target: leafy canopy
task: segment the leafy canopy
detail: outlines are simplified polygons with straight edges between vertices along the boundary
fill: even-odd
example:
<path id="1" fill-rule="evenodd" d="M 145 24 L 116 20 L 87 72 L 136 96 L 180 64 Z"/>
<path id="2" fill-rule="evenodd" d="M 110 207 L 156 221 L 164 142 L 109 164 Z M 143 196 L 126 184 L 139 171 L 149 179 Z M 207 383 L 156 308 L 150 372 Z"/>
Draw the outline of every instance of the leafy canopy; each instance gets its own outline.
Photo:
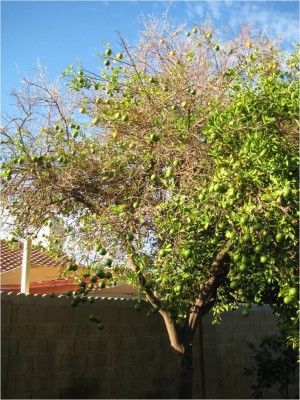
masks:
<path id="1" fill-rule="evenodd" d="M 17 118 L 6 117 L 7 123 L 3 130 L 6 161 L 3 165 L 3 201 L 14 219 L 14 237 L 24 236 L 29 226 L 37 230 L 51 218 L 59 218 L 68 238 L 69 252 L 73 252 L 75 261 L 86 266 L 84 270 L 68 271 L 67 275 L 76 275 L 79 283 L 90 275 L 97 276 L 88 289 L 103 283 L 99 269 L 107 258 L 115 279 L 126 280 L 135 284 L 139 289 L 140 296 L 149 300 L 155 309 L 167 314 L 171 320 L 185 324 L 198 298 L 204 308 L 213 310 L 215 316 L 241 302 L 245 303 L 244 316 L 248 315 L 252 303 L 271 303 L 296 333 L 298 269 L 297 264 L 298 215 L 297 210 L 298 188 L 297 124 L 299 87 L 297 51 L 285 54 L 265 37 L 249 28 L 243 28 L 236 38 L 230 39 L 214 30 L 208 23 L 185 32 L 182 26 L 175 29 L 167 23 L 149 19 L 136 47 L 121 39 L 122 51 L 116 54 L 108 43 L 99 58 L 104 67 L 97 73 L 71 66 L 63 73 L 68 89 L 61 89 L 46 82 L 41 75 L 37 81 L 26 82 L 24 92 L 13 92 L 18 109 Z"/>

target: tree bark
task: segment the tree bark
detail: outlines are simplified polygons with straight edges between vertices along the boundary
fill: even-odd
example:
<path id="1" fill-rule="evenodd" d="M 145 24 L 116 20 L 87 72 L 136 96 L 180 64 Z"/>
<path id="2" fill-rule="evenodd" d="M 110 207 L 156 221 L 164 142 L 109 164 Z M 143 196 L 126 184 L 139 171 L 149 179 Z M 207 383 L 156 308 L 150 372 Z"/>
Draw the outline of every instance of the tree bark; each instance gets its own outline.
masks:
<path id="1" fill-rule="evenodd" d="M 178 368 L 177 379 L 177 398 L 182 399 L 192 399 L 193 393 L 193 340 L 199 319 L 209 312 L 215 301 L 213 293 L 215 292 L 219 284 L 219 276 L 223 269 L 223 262 L 227 255 L 227 248 L 226 250 L 218 254 L 212 263 L 212 267 L 209 275 L 201 290 L 199 295 L 190 311 L 189 315 L 183 327 L 170 320 L 168 315 L 165 311 L 159 310 L 164 320 L 168 333 L 171 345 L 171 346 L 177 357 Z"/>
<path id="2" fill-rule="evenodd" d="M 192 399 L 193 393 L 193 365 L 192 361 L 193 359 L 193 355 L 192 346 L 191 346 L 185 350 L 184 354 L 179 355 L 180 360 L 181 364 L 181 368 L 178 370 L 177 389 L 177 395 L 178 399 Z"/>

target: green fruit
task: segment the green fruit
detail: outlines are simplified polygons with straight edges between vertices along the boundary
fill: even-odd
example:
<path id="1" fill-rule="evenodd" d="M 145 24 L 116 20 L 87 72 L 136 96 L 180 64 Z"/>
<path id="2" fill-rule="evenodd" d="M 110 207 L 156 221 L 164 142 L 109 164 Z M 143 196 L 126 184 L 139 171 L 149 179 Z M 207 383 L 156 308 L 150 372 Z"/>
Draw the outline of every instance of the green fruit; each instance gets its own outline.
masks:
<path id="1" fill-rule="evenodd" d="M 252 239 L 250 234 L 248 233 L 246 233 L 243 237 L 243 239 L 242 237 L 243 242 L 247 243 L 251 242 L 251 238 Z"/>
<path id="2" fill-rule="evenodd" d="M 253 230 L 256 231 L 261 231 L 263 229 L 263 225 L 261 223 L 257 223 L 253 226 Z"/>
<path id="3" fill-rule="evenodd" d="M 156 179 L 158 178 L 156 174 L 152 174 L 150 178 L 152 181 L 158 180 Z"/>
<path id="4" fill-rule="evenodd" d="M 198 30 L 195 26 L 192 31 L 193 33 L 197 33 Z"/>
<path id="5" fill-rule="evenodd" d="M 191 249 L 187 249 L 183 251 L 185 252 L 183 253 L 186 258 L 190 258 L 192 254 L 192 253 Z"/>
<path id="6" fill-rule="evenodd" d="M 122 115 L 118 112 L 117 111 L 114 115 L 115 120 L 116 119 L 119 119 L 121 116 Z"/>
<path id="7" fill-rule="evenodd" d="M 91 290 L 92 289 L 94 288 L 94 284 L 93 283 L 89 283 L 87 286 L 87 288 Z"/>
<path id="8" fill-rule="evenodd" d="M 103 269 L 98 269 L 96 273 L 97 277 L 101 278 L 101 279 L 105 278 L 105 273 Z"/>
<path id="9" fill-rule="evenodd" d="M 140 303 L 136 303 L 134 306 L 134 308 L 136 311 L 140 311 L 142 307 Z"/>
<path id="10" fill-rule="evenodd" d="M 283 196 L 285 197 L 289 197 L 290 196 L 292 192 L 290 188 L 289 187 L 285 187 L 287 188 L 284 188 L 283 192 Z"/>
<path id="11" fill-rule="evenodd" d="M 277 233 L 276 237 L 276 241 L 278 242 L 282 242 L 284 238 L 284 235 L 281 233 Z"/>
<path id="12" fill-rule="evenodd" d="M 186 31 L 188 32 L 185 32 L 186 37 L 187 36 L 190 36 L 190 32 Z"/>
<path id="13" fill-rule="evenodd" d="M 242 278 L 242 273 L 241 275 L 240 273 L 236 275 L 235 279 L 238 281 L 240 281 Z"/>
<path id="14" fill-rule="evenodd" d="M 104 281 L 102 281 L 98 283 L 98 287 L 101 289 L 105 288 L 106 285 Z"/>
<path id="15" fill-rule="evenodd" d="M 252 307 L 252 303 L 250 302 L 248 302 L 244 304 L 244 306 L 246 309 L 250 309 Z"/>
<path id="16" fill-rule="evenodd" d="M 111 266 L 112 265 L 112 261 L 109 257 L 108 259 L 106 259 L 103 265 L 106 266 Z"/>
<path id="17" fill-rule="evenodd" d="M 260 257 L 260 262 L 264 264 L 265 263 L 266 263 L 268 259 L 267 256 L 264 255 Z"/>
<path id="18" fill-rule="evenodd" d="M 77 295 L 78 296 L 75 296 L 73 300 L 78 303 L 82 302 L 81 301 L 81 297 Z"/>
<path id="19" fill-rule="evenodd" d="M 241 272 L 245 272 L 248 268 L 246 264 L 241 264 L 239 267 L 239 269 Z"/>
<path id="20" fill-rule="evenodd" d="M 97 277 L 98 276 L 94 275 L 90 277 L 90 282 L 95 283 L 97 282 Z"/>
<path id="21" fill-rule="evenodd" d="M 109 48 L 105 51 L 105 55 L 108 56 L 110 56 L 112 54 L 112 50 Z"/>
<path id="22" fill-rule="evenodd" d="M 245 264 L 248 264 L 249 262 L 249 258 L 245 255 L 243 255 L 242 258 L 241 262 Z"/>
<path id="23" fill-rule="evenodd" d="M 242 315 L 245 317 L 248 317 L 249 315 L 250 314 L 248 309 L 246 308 L 245 307 L 242 311 Z"/>
<path id="24" fill-rule="evenodd" d="M 290 296 L 285 296 L 283 300 L 284 304 L 288 305 L 289 304 L 291 303 L 292 299 Z"/>
<path id="25" fill-rule="evenodd" d="M 110 64 L 110 60 L 106 59 L 104 62 L 105 67 L 106 66 L 109 66 Z"/>
<path id="26" fill-rule="evenodd" d="M 298 291 L 296 287 L 292 287 L 294 288 L 290 288 L 289 291 L 289 296 L 293 296 L 297 295 Z"/>
<path id="27" fill-rule="evenodd" d="M 93 125 L 97 125 L 99 122 L 100 120 L 97 116 L 92 122 Z"/>
<path id="28" fill-rule="evenodd" d="M 81 108 L 80 108 L 79 112 L 81 113 L 85 113 L 86 111 L 87 110 L 83 107 Z"/>
<path id="29" fill-rule="evenodd" d="M 104 329 L 104 325 L 101 321 L 100 323 L 97 323 L 97 328 L 100 330 Z"/>
<path id="30" fill-rule="evenodd" d="M 172 167 L 168 167 L 165 175 L 167 177 L 165 178 L 170 178 L 174 176 L 174 171 Z"/>
<path id="31" fill-rule="evenodd" d="M 224 186 L 224 185 L 218 183 L 214 185 L 214 191 L 220 193 L 224 193 L 226 190 Z"/>
<path id="32" fill-rule="evenodd" d="M 107 279 L 111 279 L 112 277 L 112 273 L 108 271 L 108 272 L 105 273 L 105 278 Z"/>
<path id="33" fill-rule="evenodd" d="M 127 115 L 123 115 L 121 119 L 122 119 L 123 122 L 127 122 L 129 119 L 128 115 L 126 114 Z"/>
<path id="34" fill-rule="evenodd" d="M 91 322 L 92 321 L 96 321 L 96 315 L 94 314 L 90 314 L 89 318 Z"/>
<path id="35" fill-rule="evenodd" d="M 176 159 L 175 161 L 174 159 L 173 165 L 174 167 L 178 167 L 180 165 L 180 161 Z"/>
<path id="36" fill-rule="evenodd" d="M 77 131 L 73 131 L 72 133 L 72 137 L 75 138 L 78 136 L 79 132 Z"/>
<path id="37" fill-rule="evenodd" d="M 95 298 L 93 297 L 89 297 L 88 300 L 90 303 L 94 303 L 95 302 Z"/>
<path id="38" fill-rule="evenodd" d="M 215 51 L 219 51 L 220 48 L 219 45 L 215 45 L 213 48 Z"/>
<path id="39" fill-rule="evenodd" d="M 96 247 L 96 251 L 99 252 L 102 247 L 99 243 Z"/>
<path id="40" fill-rule="evenodd" d="M 230 288 L 234 290 L 235 289 L 237 289 L 238 285 L 238 283 L 236 281 L 232 281 L 230 284 Z"/>
<path id="41" fill-rule="evenodd" d="M 117 53 L 116 58 L 117 60 L 121 60 L 123 58 L 123 54 L 121 53 Z"/>
<path id="42" fill-rule="evenodd" d="M 203 193 L 201 193 L 198 197 L 199 200 L 202 201 L 205 199 L 205 194 Z"/>
<path id="43" fill-rule="evenodd" d="M 234 262 L 238 262 L 239 261 L 241 257 L 240 254 L 237 253 L 233 255 L 233 260 Z"/>
<path id="44" fill-rule="evenodd" d="M 104 248 L 102 246 L 99 250 L 100 255 L 102 255 L 102 256 L 106 254 L 107 252 L 108 251 Z"/>
<path id="45" fill-rule="evenodd" d="M 262 248 L 263 247 L 259 244 L 255 246 L 254 251 L 254 252 L 259 253 L 261 252 Z"/>
<path id="46" fill-rule="evenodd" d="M 176 293 L 180 293 L 182 289 L 183 288 L 179 285 L 176 285 L 174 288 L 174 292 Z"/>
<path id="47" fill-rule="evenodd" d="M 78 266 L 74 264 L 70 264 L 69 266 L 68 264 L 67 270 L 70 271 L 76 271 L 78 268 Z"/>

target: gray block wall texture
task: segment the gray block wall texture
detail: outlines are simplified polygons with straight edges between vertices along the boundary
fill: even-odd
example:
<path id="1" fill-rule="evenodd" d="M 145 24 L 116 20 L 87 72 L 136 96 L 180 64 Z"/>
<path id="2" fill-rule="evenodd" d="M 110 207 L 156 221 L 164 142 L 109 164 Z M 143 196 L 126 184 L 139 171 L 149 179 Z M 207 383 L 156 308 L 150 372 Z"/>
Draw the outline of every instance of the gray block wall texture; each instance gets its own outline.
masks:
<path id="1" fill-rule="evenodd" d="M 94 304 L 81 303 L 75 308 L 71 307 L 70 298 L 63 296 L 52 298 L 48 296 L 1 293 L 2 365 L 1 399 L 42 399 L 46 398 L 50 399 L 153 398 L 175 398 L 176 361 L 170 347 L 165 327 L 162 318 L 158 315 L 149 315 L 149 307 L 145 304 L 140 312 L 134 311 L 132 299 L 108 298 L 97 298 Z M 262 337 L 273 333 L 277 328 L 272 312 L 267 306 L 258 308 L 253 307 L 250 317 L 244 318 L 240 311 L 225 313 L 221 324 L 211 325 L 210 316 L 204 317 L 195 337 L 194 354 L 194 398 L 235 399 L 250 398 L 251 391 L 249 378 L 243 376 L 243 370 L 252 359 L 246 342 L 251 341 L 258 344 Z M 90 322 L 89 317 L 91 313 L 101 316 L 105 325 L 104 330 L 99 330 L 94 322 Z M 270 392 L 268 398 L 279 398 L 276 393 Z"/>

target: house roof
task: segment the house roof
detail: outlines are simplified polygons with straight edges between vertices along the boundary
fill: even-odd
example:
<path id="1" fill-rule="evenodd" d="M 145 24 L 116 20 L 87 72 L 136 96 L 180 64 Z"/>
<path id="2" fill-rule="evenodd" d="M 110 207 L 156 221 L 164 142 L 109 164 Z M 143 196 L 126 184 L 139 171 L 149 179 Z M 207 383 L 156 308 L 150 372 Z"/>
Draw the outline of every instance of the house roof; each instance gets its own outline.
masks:
<path id="1" fill-rule="evenodd" d="M 74 283 L 73 279 L 57 279 L 57 280 L 45 282 L 34 282 L 30 284 L 30 290 L 29 288 L 31 294 L 47 294 L 51 293 L 60 294 L 64 293 L 68 291 L 74 291 L 79 287 Z M 121 284 L 114 286 L 110 287 L 106 287 L 103 289 L 97 289 L 93 291 L 92 295 L 100 296 L 125 297 L 131 298 L 136 291 L 136 289 L 132 285 L 126 284 Z M 13 292 L 20 293 L 20 284 L 11 284 L 9 285 L 0 285 L 1 291 L 6 292 Z"/>
<path id="2" fill-rule="evenodd" d="M 10 248 L 5 242 L 0 240 L 0 272 L 3 273 L 11 271 L 22 267 L 23 251 L 23 245 L 21 242 L 16 244 L 15 248 Z M 77 289 L 73 278 L 58 278 L 30 283 L 30 293 L 35 294 L 58 293 L 62 293 L 67 291 Z M 66 256 L 62 256 L 59 261 L 50 256 L 47 255 L 46 251 L 36 247 L 32 247 L 31 252 L 31 266 L 45 267 L 54 268 L 52 267 L 63 268 L 71 261 Z M 110 295 L 114 297 L 131 297 L 137 290 L 131 285 L 122 283 L 116 286 L 106 287 L 103 289 L 96 289 L 96 292 L 100 294 L 100 296 Z M 1 291 L 10 292 L 20 292 L 20 283 L 11 283 L 9 284 L 1 284 L 0 287 Z"/>
<path id="3" fill-rule="evenodd" d="M 23 243 L 17 243 L 14 248 L 10 248 L 4 241 L 0 241 L 0 269 L 1 273 L 7 272 L 22 266 L 23 252 Z M 32 247 L 31 252 L 31 266 L 37 265 L 39 266 L 58 267 L 64 267 L 68 262 L 67 257 L 61 257 L 59 261 L 48 255 L 47 255 L 46 251 L 36 247 Z"/>

